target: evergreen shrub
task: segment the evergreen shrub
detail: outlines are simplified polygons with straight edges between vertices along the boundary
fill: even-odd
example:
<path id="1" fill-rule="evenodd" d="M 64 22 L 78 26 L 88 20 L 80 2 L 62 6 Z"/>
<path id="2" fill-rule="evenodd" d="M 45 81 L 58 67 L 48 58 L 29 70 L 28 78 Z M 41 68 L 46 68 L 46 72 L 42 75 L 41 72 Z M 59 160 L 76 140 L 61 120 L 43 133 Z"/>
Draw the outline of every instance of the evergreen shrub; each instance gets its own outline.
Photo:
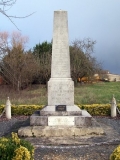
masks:
<path id="1" fill-rule="evenodd" d="M 113 152 L 110 156 L 110 160 L 120 160 L 120 145 L 116 148 L 115 148 Z"/>
<path id="2" fill-rule="evenodd" d="M 111 104 L 91 104 L 89 105 L 77 105 L 82 109 L 84 109 L 88 111 L 88 113 L 89 113 L 93 116 L 110 116 L 111 112 Z M 117 105 L 118 109 L 120 109 L 120 104 Z"/>
<path id="3" fill-rule="evenodd" d="M 17 133 L 12 132 L 12 137 L 8 138 L 2 137 L 0 139 L 0 160 L 33 160 L 34 158 L 33 159 L 34 155 L 34 148 L 31 144 L 30 142 L 20 139 L 19 138 L 17 134 Z"/>
<path id="4" fill-rule="evenodd" d="M 13 105 L 11 107 L 11 111 L 12 115 L 23 115 L 27 116 L 31 115 L 37 110 L 39 110 L 43 108 L 43 105 L 15 105 L 17 106 Z M 0 105 L 0 114 L 3 112 L 5 105 Z"/>
<path id="5" fill-rule="evenodd" d="M 98 104 L 82 105 L 83 104 L 77 106 L 81 108 L 79 109 L 84 109 L 88 111 L 88 113 L 92 115 L 93 116 L 110 116 L 111 110 L 111 104 Z M 11 111 L 12 115 L 22 115 L 29 116 L 33 114 L 36 110 L 40 110 L 45 106 L 43 105 L 15 105 L 17 106 L 13 105 L 11 107 Z M 0 105 L 0 115 L 3 112 L 5 105 Z M 120 104 L 117 104 L 118 109 L 120 110 Z"/>

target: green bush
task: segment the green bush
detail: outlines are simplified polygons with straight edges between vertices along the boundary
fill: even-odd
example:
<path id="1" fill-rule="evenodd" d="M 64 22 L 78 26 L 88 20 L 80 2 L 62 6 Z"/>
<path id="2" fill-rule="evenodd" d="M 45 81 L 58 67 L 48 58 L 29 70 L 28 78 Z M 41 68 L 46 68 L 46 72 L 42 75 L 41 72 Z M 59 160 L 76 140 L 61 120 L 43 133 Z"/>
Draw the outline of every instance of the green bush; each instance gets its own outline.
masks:
<path id="1" fill-rule="evenodd" d="M 17 133 L 13 133 L 12 131 L 12 137 L 8 138 L 3 137 L 1 138 L 0 139 L 0 160 L 33 160 L 34 152 L 34 147 L 27 141 L 19 139 Z"/>
<path id="2" fill-rule="evenodd" d="M 110 160 L 120 160 L 120 145 L 116 148 L 115 149 L 111 155 L 110 156 Z"/>
<path id="3" fill-rule="evenodd" d="M 77 105 L 82 109 L 84 109 L 88 111 L 91 115 L 96 116 L 109 116 L 111 112 L 111 105 L 109 104 L 92 104 L 90 105 Z M 117 105 L 120 110 L 120 104 Z"/>
<path id="4" fill-rule="evenodd" d="M 111 105 L 109 104 L 92 104 L 88 105 L 77 105 L 82 109 L 84 109 L 88 111 L 88 113 L 89 113 L 93 116 L 109 116 L 111 112 Z M 11 107 L 11 111 L 12 115 L 24 115 L 29 116 L 33 114 L 36 110 L 39 110 L 43 108 L 45 106 L 43 105 L 15 105 L 17 106 L 13 105 Z M 5 106 L 4 105 L 0 105 L 0 115 L 4 109 Z M 119 104 L 117 106 L 120 110 L 120 104 Z"/>
<path id="5" fill-rule="evenodd" d="M 12 115 L 27 115 L 25 116 L 31 115 L 37 110 L 39 110 L 43 108 L 43 106 L 39 105 L 41 106 L 37 105 L 19 105 L 17 106 L 13 106 L 11 107 L 11 111 Z"/>
<path id="6" fill-rule="evenodd" d="M 33 114 L 36 110 L 39 110 L 43 108 L 43 105 L 15 105 L 17 106 L 13 105 L 11 107 L 11 114 L 14 115 L 24 115 L 28 116 Z M 3 112 L 5 105 L 1 105 L 0 108 L 0 114 Z"/>
<path id="7" fill-rule="evenodd" d="M 3 112 L 5 105 L 0 105 L 0 114 Z"/>

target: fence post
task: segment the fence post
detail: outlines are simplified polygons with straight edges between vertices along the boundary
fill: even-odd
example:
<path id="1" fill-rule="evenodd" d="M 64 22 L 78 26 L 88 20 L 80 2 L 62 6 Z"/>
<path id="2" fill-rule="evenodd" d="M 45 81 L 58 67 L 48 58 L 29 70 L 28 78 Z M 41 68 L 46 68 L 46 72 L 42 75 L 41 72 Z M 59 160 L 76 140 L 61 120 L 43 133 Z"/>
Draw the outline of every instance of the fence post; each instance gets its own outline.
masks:
<path id="1" fill-rule="evenodd" d="M 11 119 L 11 103 L 9 99 L 9 96 L 6 102 L 6 110 L 5 108 L 6 117 L 7 119 Z"/>
<path id="2" fill-rule="evenodd" d="M 116 99 L 114 98 L 114 94 L 113 96 L 111 106 L 111 117 L 116 117 L 116 105 L 117 107 L 116 103 Z"/>

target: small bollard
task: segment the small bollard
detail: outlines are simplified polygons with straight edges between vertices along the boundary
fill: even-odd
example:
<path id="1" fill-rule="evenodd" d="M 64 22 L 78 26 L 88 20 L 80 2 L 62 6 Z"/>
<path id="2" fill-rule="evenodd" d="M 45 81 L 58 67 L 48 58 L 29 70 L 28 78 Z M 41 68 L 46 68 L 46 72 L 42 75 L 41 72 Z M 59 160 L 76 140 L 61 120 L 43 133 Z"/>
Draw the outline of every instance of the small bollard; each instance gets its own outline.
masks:
<path id="1" fill-rule="evenodd" d="M 11 119 L 11 103 L 9 99 L 9 96 L 6 102 L 6 106 L 5 110 L 6 116 L 7 119 Z"/>
<path id="2" fill-rule="evenodd" d="M 113 96 L 111 106 L 111 117 L 116 117 L 116 99 L 114 98 L 114 94 Z"/>

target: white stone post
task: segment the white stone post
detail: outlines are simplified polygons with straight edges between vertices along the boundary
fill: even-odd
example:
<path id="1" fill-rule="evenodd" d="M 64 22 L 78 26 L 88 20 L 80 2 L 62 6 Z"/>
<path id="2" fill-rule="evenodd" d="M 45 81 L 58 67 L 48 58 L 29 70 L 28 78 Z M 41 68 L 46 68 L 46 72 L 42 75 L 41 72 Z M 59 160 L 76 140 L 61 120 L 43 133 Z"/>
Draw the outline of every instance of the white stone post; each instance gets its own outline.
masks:
<path id="1" fill-rule="evenodd" d="M 5 108 L 6 117 L 7 119 L 11 119 L 11 103 L 9 99 L 9 96 L 6 102 L 6 110 Z"/>
<path id="2" fill-rule="evenodd" d="M 111 117 L 116 117 L 116 99 L 114 98 L 114 94 L 113 96 L 111 106 Z"/>

